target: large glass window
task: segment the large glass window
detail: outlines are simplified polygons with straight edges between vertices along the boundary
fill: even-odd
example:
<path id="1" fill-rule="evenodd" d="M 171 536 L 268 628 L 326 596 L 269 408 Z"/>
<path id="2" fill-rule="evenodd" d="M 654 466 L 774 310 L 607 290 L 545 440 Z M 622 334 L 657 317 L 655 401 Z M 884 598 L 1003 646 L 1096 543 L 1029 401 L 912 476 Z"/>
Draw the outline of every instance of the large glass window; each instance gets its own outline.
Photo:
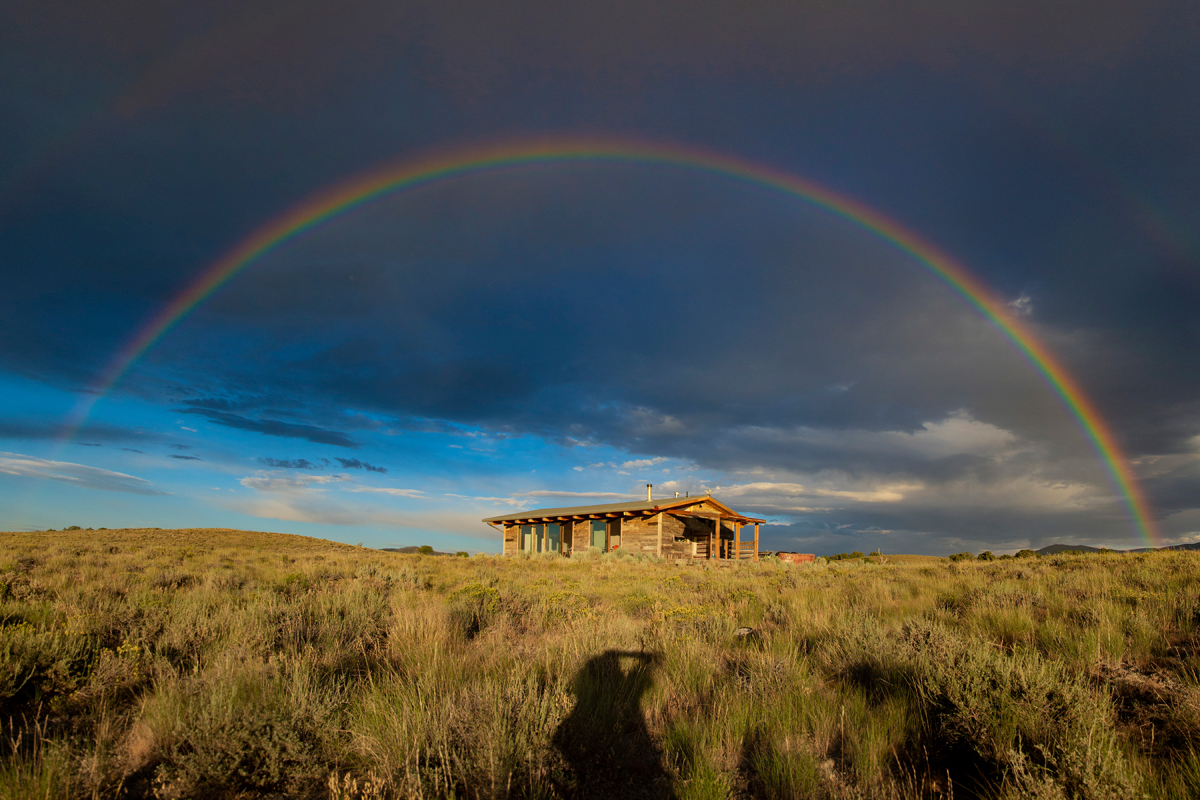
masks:
<path id="1" fill-rule="evenodd" d="M 549 523 L 547 527 L 546 543 L 548 552 L 560 552 L 561 546 L 561 526 L 556 523 Z"/>
<path id="2" fill-rule="evenodd" d="M 534 534 L 533 530 L 535 526 L 527 525 L 522 525 L 520 528 L 520 549 L 524 552 L 535 552 L 534 547 L 535 547 Z"/>

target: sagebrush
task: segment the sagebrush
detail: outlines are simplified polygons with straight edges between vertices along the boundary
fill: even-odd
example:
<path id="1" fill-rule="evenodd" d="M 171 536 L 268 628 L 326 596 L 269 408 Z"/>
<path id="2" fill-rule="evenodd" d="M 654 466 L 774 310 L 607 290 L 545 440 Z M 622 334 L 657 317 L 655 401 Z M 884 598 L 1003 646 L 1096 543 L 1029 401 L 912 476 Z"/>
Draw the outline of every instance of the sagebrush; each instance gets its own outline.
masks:
<path id="1" fill-rule="evenodd" d="M 614 555 L 564 559 L 402 555 L 293 536 L 210 530 L 0 534 L 0 720 L 4 724 L 0 797 L 283 797 L 377 798 L 622 797 L 1012 797 L 1103 798 L 1200 796 L 1200 556 L 1188 552 L 1082 555 L 967 562 L 851 559 L 802 567 L 772 562 L 684 566 Z"/>

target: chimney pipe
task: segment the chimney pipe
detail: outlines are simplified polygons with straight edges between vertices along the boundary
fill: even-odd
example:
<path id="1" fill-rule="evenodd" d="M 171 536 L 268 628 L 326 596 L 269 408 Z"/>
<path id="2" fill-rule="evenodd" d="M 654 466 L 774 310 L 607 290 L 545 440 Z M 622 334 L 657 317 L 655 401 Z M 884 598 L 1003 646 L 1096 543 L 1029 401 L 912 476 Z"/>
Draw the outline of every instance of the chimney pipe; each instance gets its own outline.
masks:
<path id="1" fill-rule="evenodd" d="M 652 501 L 652 484 L 647 484 L 647 500 L 648 502 Z"/>
<path id="2" fill-rule="evenodd" d="M 678 498 L 678 491 L 676 491 L 674 492 L 675 498 Z"/>

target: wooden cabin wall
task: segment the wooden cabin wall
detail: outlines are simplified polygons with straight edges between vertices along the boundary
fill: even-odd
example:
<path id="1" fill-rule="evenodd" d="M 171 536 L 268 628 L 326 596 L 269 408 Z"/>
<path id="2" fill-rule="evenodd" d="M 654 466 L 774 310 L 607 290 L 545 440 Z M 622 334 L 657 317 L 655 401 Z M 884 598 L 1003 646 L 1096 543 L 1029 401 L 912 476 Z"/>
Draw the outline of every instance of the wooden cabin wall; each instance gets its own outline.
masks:
<path id="1" fill-rule="evenodd" d="M 517 553 L 519 548 L 519 526 L 515 525 L 505 524 L 503 528 L 503 542 L 502 555 L 513 555 Z"/>
<path id="2" fill-rule="evenodd" d="M 635 554 L 640 553 L 658 554 L 658 515 L 644 517 L 627 517 L 622 519 L 622 528 L 620 552 Z"/>
<path id="3" fill-rule="evenodd" d="M 705 559 L 709 557 L 709 543 L 713 530 L 713 521 L 707 518 L 691 517 L 676 517 L 669 514 L 665 515 L 663 531 L 663 557 L 668 558 L 693 558 L 692 542 L 696 544 L 694 558 Z M 722 519 L 720 533 L 721 541 L 727 542 L 726 548 L 731 547 L 736 531 L 736 525 L 733 521 Z M 714 556 L 721 552 L 719 546 L 714 548 Z M 745 530 L 742 550 L 746 552 Z M 752 551 L 753 546 L 751 534 L 749 547 Z"/>
<path id="4" fill-rule="evenodd" d="M 663 539 L 662 554 L 665 559 L 693 558 L 693 541 L 703 541 L 699 538 L 698 527 L 699 521 L 692 518 L 682 518 L 665 513 L 663 523 Z M 702 535 L 707 537 L 707 528 Z M 676 541 L 681 538 L 685 541 Z"/>

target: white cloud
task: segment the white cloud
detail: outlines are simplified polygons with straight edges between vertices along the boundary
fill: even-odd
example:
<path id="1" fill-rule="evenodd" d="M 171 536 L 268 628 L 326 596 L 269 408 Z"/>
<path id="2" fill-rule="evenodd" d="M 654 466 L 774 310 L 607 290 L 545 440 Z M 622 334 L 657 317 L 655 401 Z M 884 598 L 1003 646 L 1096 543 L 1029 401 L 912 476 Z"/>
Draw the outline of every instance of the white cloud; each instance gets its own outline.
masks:
<path id="1" fill-rule="evenodd" d="M 828 513 L 864 505 L 896 505 L 910 511 L 979 511 L 1061 513 L 1097 509 L 1111 503 L 1111 495 L 1088 484 L 1047 479 L 1025 474 L 982 480 L 968 475 L 942 484 L 927 484 L 916 481 L 861 477 L 853 478 L 842 473 L 830 472 L 812 475 L 804 482 L 760 482 L 714 487 L 713 492 L 717 497 L 766 514 Z"/>
<path id="2" fill-rule="evenodd" d="M 1033 312 L 1033 306 L 1031 297 L 1026 293 L 1022 293 L 1019 297 L 1007 304 L 1008 308 L 1016 315 L 1022 317 L 1030 316 Z"/>
<path id="3" fill-rule="evenodd" d="M 620 465 L 622 469 L 642 469 L 652 467 L 666 462 L 670 459 L 663 457 L 655 457 L 657 458 L 634 460 L 624 462 Z"/>
<path id="4" fill-rule="evenodd" d="M 292 475 L 281 473 L 260 472 L 243 478 L 238 482 L 243 486 L 263 492 L 288 493 L 297 493 L 307 491 L 323 491 L 321 485 L 346 480 L 345 476 L 304 474 Z"/>
<path id="5" fill-rule="evenodd" d="M 51 479 L 90 489 L 146 495 L 163 495 L 168 493 L 155 488 L 150 481 L 131 475 L 75 463 L 50 460 L 14 453 L 0 452 L 0 473 L 18 476 Z"/>
<path id="6" fill-rule="evenodd" d="M 543 490 L 515 493 L 513 497 L 552 497 L 575 498 L 595 498 L 628 499 L 636 496 L 635 495 L 624 493 L 600 492 L 578 492 Z"/>
<path id="7" fill-rule="evenodd" d="M 580 466 L 575 466 L 573 469 L 576 471 L 584 471 L 584 467 Z"/>
<path id="8" fill-rule="evenodd" d="M 426 493 L 421 490 L 391 488 L 385 487 L 375 487 L 359 486 L 361 487 L 350 488 L 345 491 L 357 493 L 378 493 L 401 497 L 418 498 L 427 498 Z"/>
<path id="9" fill-rule="evenodd" d="M 853 489 L 813 486 L 797 483 L 783 483 L 758 482 L 736 486 L 715 488 L 715 493 L 737 497 L 810 498 L 816 497 L 835 498 L 867 503 L 898 502 L 905 500 L 905 492 L 911 492 L 922 488 L 921 484 L 911 483 L 895 483 L 881 484 L 868 489 Z"/>

